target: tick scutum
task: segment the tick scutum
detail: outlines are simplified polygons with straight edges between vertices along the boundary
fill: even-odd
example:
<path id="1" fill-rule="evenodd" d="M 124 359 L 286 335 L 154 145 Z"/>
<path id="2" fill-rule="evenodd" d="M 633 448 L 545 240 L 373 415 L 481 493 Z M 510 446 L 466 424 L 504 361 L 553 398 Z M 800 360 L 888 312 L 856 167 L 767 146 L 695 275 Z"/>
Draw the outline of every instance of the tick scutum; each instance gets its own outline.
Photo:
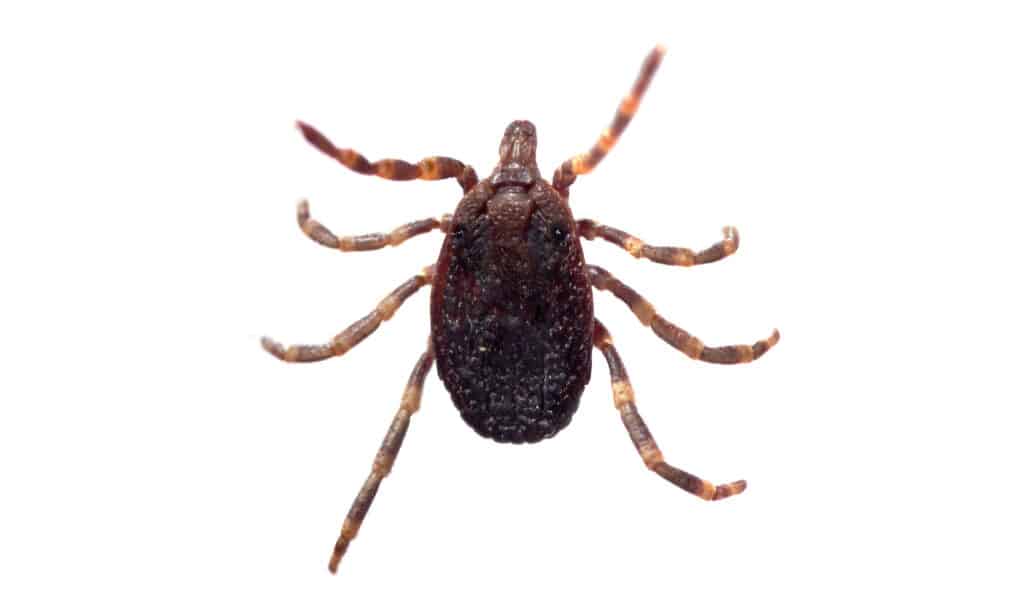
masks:
<path id="1" fill-rule="evenodd" d="M 593 302 L 579 238 L 569 209 L 563 198 L 537 174 L 534 158 L 536 135 L 530 122 L 512 122 L 500 147 L 500 161 L 492 176 L 480 183 L 459 203 L 438 261 L 431 302 L 432 334 L 439 374 L 463 418 L 478 434 L 500 442 L 536 442 L 554 435 L 569 423 L 590 377 L 593 327 Z"/>

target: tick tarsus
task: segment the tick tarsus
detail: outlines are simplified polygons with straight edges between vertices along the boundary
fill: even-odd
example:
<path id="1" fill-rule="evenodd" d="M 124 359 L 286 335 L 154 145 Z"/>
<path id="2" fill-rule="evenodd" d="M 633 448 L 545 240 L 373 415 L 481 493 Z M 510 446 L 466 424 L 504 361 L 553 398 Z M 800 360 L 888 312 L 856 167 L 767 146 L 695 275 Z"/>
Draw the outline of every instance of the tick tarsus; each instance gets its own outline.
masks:
<path id="1" fill-rule="evenodd" d="M 428 218 L 408 223 L 398 227 L 388 233 L 371 233 L 362 235 L 344 236 L 340 238 L 316 220 L 311 218 L 308 201 L 302 200 L 297 207 L 297 222 L 303 233 L 320 245 L 345 252 L 377 250 L 389 246 L 398 246 L 410 238 L 438 229 L 446 233 L 452 217 L 447 213 L 439 218 Z"/>
<path id="2" fill-rule="evenodd" d="M 388 158 L 372 162 L 354 150 L 338 148 L 325 136 L 312 126 L 301 121 L 297 121 L 296 126 L 308 142 L 324 154 L 335 159 L 344 166 L 356 172 L 367 175 L 375 175 L 385 179 L 403 181 L 416 179 L 433 180 L 456 178 L 466 193 L 478 182 L 474 169 L 453 158 L 445 157 L 427 157 L 415 164 L 398 159 Z"/>
<path id="3" fill-rule="evenodd" d="M 723 239 L 709 247 L 697 252 L 685 247 L 661 247 L 649 245 L 640 239 L 624 231 L 611 227 L 602 225 L 591 219 L 577 219 L 578 231 L 582 237 L 590 240 L 601 239 L 614 244 L 626 251 L 636 258 L 646 259 L 662 264 L 681 266 L 686 267 L 716 262 L 735 253 L 739 246 L 739 233 L 735 227 L 727 226 L 722 229 Z"/>
<path id="4" fill-rule="evenodd" d="M 624 364 L 615 347 L 611 335 L 602 323 L 595 319 L 594 324 L 593 344 L 605 357 L 609 370 L 614 405 L 618 411 L 629 436 L 647 468 L 687 492 L 706 500 L 720 500 L 744 491 L 747 483 L 741 480 L 717 486 L 696 476 L 667 463 L 657 443 L 637 410 L 633 388 Z"/>
<path id="5" fill-rule="evenodd" d="M 262 337 L 261 342 L 264 349 L 284 362 L 315 362 L 343 355 L 373 333 L 385 321 L 389 320 L 403 303 L 407 299 L 424 286 L 432 283 L 434 276 L 434 265 L 422 269 L 421 273 L 407 280 L 382 299 L 370 313 L 357 321 L 325 343 L 310 345 L 294 345 L 286 347 L 268 337 Z"/>
<path id="6" fill-rule="evenodd" d="M 436 359 L 438 373 L 465 421 L 478 433 L 501 442 L 535 442 L 554 435 L 569 423 L 590 376 L 592 350 L 600 350 L 609 368 L 613 400 L 629 436 L 646 467 L 674 485 L 704 500 L 719 500 L 742 493 L 748 484 L 742 480 L 716 485 L 668 463 L 638 411 L 628 374 L 606 328 L 593 315 L 593 288 L 609 291 L 632 310 L 640 322 L 677 350 L 694 359 L 725 365 L 755 361 L 779 341 L 779 331 L 751 345 L 705 346 L 701 340 L 662 317 L 644 297 L 599 266 L 584 264 L 580 239 L 609 241 L 635 257 L 667 265 L 690 266 L 713 263 L 737 252 L 739 232 L 727 225 L 721 240 L 704 249 L 653 246 L 624 231 L 588 219 L 574 220 L 568 205 L 569 188 L 578 176 L 592 171 L 616 144 L 632 119 L 664 55 L 660 45 L 645 58 L 638 77 L 593 147 L 556 168 L 551 184 L 543 179 L 536 164 L 537 134 L 533 124 L 522 119 L 509 123 L 499 147 L 498 162 L 490 176 L 479 182 L 473 168 L 451 157 L 427 157 L 415 163 L 389 158 L 372 162 L 354 150 L 339 148 L 311 125 L 296 123 L 307 142 L 352 171 L 391 180 L 456 178 L 465 194 L 453 214 L 406 223 L 389 232 L 339 237 L 311 217 L 306 200 L 298 205 L 297 220 L 302 232 L 318 244 L 342 251 L 365 251 L 400 245 L 409 238 L 438 229 L 446 236 L 438 261 L 390 292 L 370 313 L 324 344 L 287 346 L 263 337 L 263 348 L 285 362 L 310 362 L 343 355 L 389 319 L 403 302 L 423 286 L 431 285 L 431 334 L 427 349 L 411 373 L 398 410 L 373 462 L 371 471 L 345 518 L 328 567 L 332 574 L 355 537 L 384 478 L 389 474 L 421 398 L 423 384 Z"/>
<path id="7" fill-rule="evenodd" d="M 597 142 L 585 153 L 570 158 L 557 168 L 553 176 L 552 183 L 556 190 L 567 196 L 569 187 L 575 180 L 577 176 L 591 172 L 615 145 L 634 116 L 666 51 L 665 46 L 659 45 L 648 54 L 630 91 L 621 102 L 611 123 L 601 134 Z"/>
<path id="8" fill-rule="evenodd" d="M 775 328 L 770 336 L 751 345 L 741 344 L 722 346 L 706 346 L 703 341 L 669 321 L 657 313 L 653 305 L 637 292 L 604 269 L 595 265 L 586 265 L 587 274 L 593 287 L 610 292 L 629 307 L 640 322 L 667 343 L 692 359 L 719 364 L 734 364 L 750 362 L 759 358 L 779 341 L 779 331 Z"/>
<path id="9" fill-rule="evenodd" d="M 433 365 L 435 355 L 429 340 L 427 350 L 420 356 L 410 376 L 400 402 L 399 407 L 375 457 L 370 474 L 352 504 L 346 517 L 330 558 L 328 568 L 332 574 L 336 574 L 338 566 L 350 543 L 357 535 L 360 527 L 375 497 L 380 484 L 390 472 L 396 459 L 409 427 L 412 415 L 419 410 L 424 382 Z"/>

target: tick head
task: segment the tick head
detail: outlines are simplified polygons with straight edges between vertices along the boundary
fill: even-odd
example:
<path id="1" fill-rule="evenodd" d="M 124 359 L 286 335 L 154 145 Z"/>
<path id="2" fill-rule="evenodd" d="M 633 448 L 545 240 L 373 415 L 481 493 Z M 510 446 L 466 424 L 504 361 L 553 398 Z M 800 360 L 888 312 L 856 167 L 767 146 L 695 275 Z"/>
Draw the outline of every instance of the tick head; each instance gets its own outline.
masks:
<path id="1" fill-rule="evenodd" d="M 531 122 L 524 120 L 518 120 L 510 123 L 506 129 L 499 148 L 499 162 L 491 178 L 492 183 L 496 188 L 506 184 L 528 186 L 540 178 L 539 172 L 536 161 L 536 149 L 537 145 L 536 130 Z"/>

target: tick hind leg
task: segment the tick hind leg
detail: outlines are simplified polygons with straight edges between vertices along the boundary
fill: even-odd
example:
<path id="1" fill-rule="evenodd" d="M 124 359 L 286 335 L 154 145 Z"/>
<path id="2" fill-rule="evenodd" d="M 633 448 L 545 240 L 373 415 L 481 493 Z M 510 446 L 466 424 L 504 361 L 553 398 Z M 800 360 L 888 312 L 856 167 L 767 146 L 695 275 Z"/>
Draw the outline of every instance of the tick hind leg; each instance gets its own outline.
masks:
<path id="1" fill-rule="evenodd" d="M 579 234 L 589 240 L 602 239 L 618 246 L 637 258 L 644 258 L 662 264 L 682 266 L 689 266 L 712 263 L 732 255 L 739 248 L 739 235 L 737 230 L 730 226 L 723 228 L 724 239 L 699 252 L 683 247 L 666 247 L 652 246 L 624 231 L 611 227 L 602 225 L 591 219 L 582 219 L 576 221 Z"/>
<path id="2" fill-rule="evenodd" d="M 419 359 L 411 374 L 402 397 L 399 408 L 373 462 L 370 474 L 352 504 L 344 521 L 329 562 L 328 568 L 331 573 L 336 573 L 338 566 L 350 543 L 356 536 L 363 521 L 375 497 L 381 482 L 390 472 L 407 432 L 412 415 L 419 409 L 424 382 L 433 364 L 434 356 L 432 347 L 428 344 L 428 349 Z"/>
<path id="3" fill-rule="evenodd" d="M 456 178 L 465 193 L 471 190 L 476 184 L 478 180 L 473 168 L 454 158 L 436 156 L 425 158 L 415 164 L 397 159 L 384 159 L 372 162 L 354 150 L 339 148 L 312 126 L 300 121 L 297 126 L 307 141 L 327 156 L 332 157 L 344 166 L 355 172 L 367 175 L 374 175 L 385 179 L 401 181 L 417 179 L 434 180 Z"/>
<path id="4" fill-rule="evenodd" d="M 287 347 L 265 336 L 261 341 L 265 350 L 279 359 L 288 362 L 315 362 L 342 355 L 362 341 L 376 330 L 383 321 L 389 320 L 404 301 L 425 285 L 432 283 L 434 272 L 434 265 L 423 270 L 420 274 L 409 279 L 385 297 L 371 313 L 351 325 L 326 343 L 314 345 L 295 345 Z"/>
<path id="5" fill-rule="evenodd" d="M 613 147 L 630 122 L 660 63 L 666 50 L 659 44 L 645 59 L 640 72 L 630 91 L 620 104 L 610 125 L 604 130 L 596 143 L 585 153 L 569 159 L 557 168 L 553 177 L 552 184 L 556 189 L 565 194 L 578 175 L 590 173 Z"/>
<path id="6" fill-rule="evenodd" d="M 718 500 L 744 492 L 747 483 L 741 480 L 717 486 L 696 476 L 667 463 L 664 459 L 662 453 L 636 408 L 634 393 L 626 369 L 614 346 L 610 335 L 607 330 L 599 321 L 595 320 L 594 329 L 594 345 L 602 352 L 609 366 L 614 403 L 619 412 L 624 425 L 633 443 L 648 469 L 684 490 L 705 500 Z"/>
<path id="7" fill-rule="evenodd" d="M 310 217 L 308 202 L 304 200 L 298 204 L 297 220 L 301 230 L 312 240 L 324 246 L 346 252 L 351 251 L 366 251 L 380 249 L 387 246 L 397 246 L 412 237 L 438 229 L 447 234 L 451 216 L 446 214 L 439 218 L 429 218 L 408 223 L 398 227 L 389 233 L 373 233 L 361 235 L 339 237 L 316 220 Z"/>
<path id="8" fill-rule="evenodd" d="M 701 340 L 670 322 L 657 313 L 653 306 L 637 292 L 600 267 L 587 264 L 586 269 L 592 285 L 601 290 L 607 290 L 628 305 L 643 325 L 650 327 L 661 339 L 691 358 L 705 362 L 721 364 L 733 364 L 750 362 L 759 358 L 779 341 L 779 330 L 774 330 L 772 335 L 751 345 L 732 345 L 715 347 L 705 346 Z"/>

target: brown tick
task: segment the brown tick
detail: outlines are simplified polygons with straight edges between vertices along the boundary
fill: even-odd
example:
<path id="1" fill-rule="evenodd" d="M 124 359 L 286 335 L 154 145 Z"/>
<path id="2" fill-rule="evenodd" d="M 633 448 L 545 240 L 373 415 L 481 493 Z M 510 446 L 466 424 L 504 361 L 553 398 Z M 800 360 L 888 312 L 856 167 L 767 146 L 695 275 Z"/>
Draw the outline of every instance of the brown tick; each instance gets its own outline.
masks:
<path id="1" fill-rule="evenodd" d="M 499 148 L 499 162 L 489 177 L 479 182 L 474 169 L 453 158 L 431 157 L 414 164 L 393 158 L 371 162 L 354 150 L 338 148 L 311 125 L 297 124 L 308 143 L 353 171 L 392 180 L 456 178 L 464 194 L 453 214 L 411 222 L 386 233 L 339 237 L 310 217 L 307 202 L 298 205 L 298 222 L 303 232 L 319 244 L 343 251 L 363 251 L 398 245 L 414 236 L 438 229 L 447 234 L 437 261 L 387 295 L 372 312 L 324 344 L 285 346 L 264 337 L 265 350 L 285 362 L 312 362 L 343 355 L 371 334 L 420 288 L 431 284 L 431 333 L 428 346 L 414 367 L 396 414 L 373 463 L 372 470 L 345 519 L 329 563 L 332 574 L 360 526 L 384 477 L 390 472 L 413 415 L 418 410 L 424 381 L 436 358 L 439 375 L 465 422 L 480 435 L 505 443 L 537 442 L 554 435 L 569 424 L 591 375 L 591 350 L 596 347 L 608 362 L 614 403 L 629 435 L 647 467 L 676 486 L 705 500 L 718 500 L 743 492 L 747 484 L 741 480 L 717 486 L 667 463 L 636 408 L 630 380 L 607 329 L 593 315 L 592 288 L 608 291 L 628 305 L 643 325 L 691 359 L 729 365 L 756 360 L 779 341 L 778 331 L 755 344 L 712 347 L 662 317 L 646 299 L 602 268 L 585 263 L 580 238 L 607 240 L 635 256 L 663 264 L 690 266 L 715 262 L 735 253 L 740 240 L 736 229 L 726 226 L 723 239 L 705 250 L 652 246 L 623 231 L 587 219 L 575 220 L 568 204 L 569 188 L 578 176 L 590 172 L 614 146 L 632 118 L 665 52 L 660 45 L 648 55 L 632 88 L 620 104 L 611 123 L 591 149 L 562 163 L 550 183 L 541 176 L 535 157 L 537 142 L 535 127 L 529 121 L 513 121 L 506 129 Z"/>

